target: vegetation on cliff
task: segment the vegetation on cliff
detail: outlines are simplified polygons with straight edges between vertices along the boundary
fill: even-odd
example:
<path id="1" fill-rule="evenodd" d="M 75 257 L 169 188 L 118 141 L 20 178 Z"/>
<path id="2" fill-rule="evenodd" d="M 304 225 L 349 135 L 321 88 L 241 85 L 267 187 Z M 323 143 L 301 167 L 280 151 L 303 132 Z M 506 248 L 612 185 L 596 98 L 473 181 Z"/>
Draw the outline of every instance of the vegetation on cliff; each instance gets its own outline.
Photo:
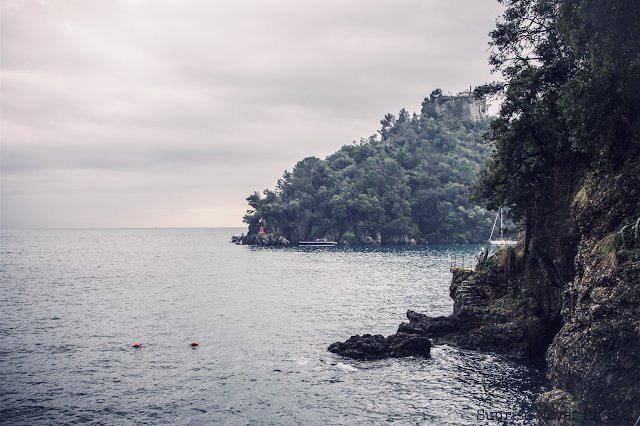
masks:
<path id="1" fill-rule="evenodd" d="M 485 135 L 484 141 L 493 150 L 472 191 L 473 200 L 486 202 L 489 209 L 508 205 L 511 216 L 526 228 L 525 246 L 518 253 L 514 294 L 535 300 L 540 312 L 532 312 L 541 320 L 545 336 L 554 337 L 545 354 L 554 391 L 542 395 L 537 402 L 538 411 L 567 411 L 577 415 L 582 425 L 602 423 L 602 419 L 579 417 L 586 412 L 612 413 L 631 424 L 640 414 L 640 340 L 638 330 L 640 314 L 640 233 L 640 67 L 640 2 L 624 0 L 498 0 L 508 8 L 491 35 L 491 63 L 504 79 L 476 89 L 476 95 L 497 95 L 503 98 L 499 115 Z"/>
<path id="2" fill-rule="evenodd" d="M 494 31 L 490 32 L 492 51 L 490 62 L 503 76 L 503 81 L 487 84 L 476 89 L 476 95 L 497 95 L 503 100 L 498 118 L 491 125 L 483 140 L 493 148 L 486 168 L 480 172 L 478 183 L 472 189 L 474 201 L 487 201 L 488 208 L 508 206 L 512 219 L 523 221 L 530 232 L 534 214 L 535 192 L 553 177 L 554 169 L 567 162 L 582 163 L 596 173 L 610 171 L 630 158 L 637 157 L 640 147 L 640 29 L 637 23 L 640 18 L 640 3 L 626 0 L 498 0 L 508 8 Z"/>
<path id="3" fill-rule="evenodd" d="M 539 425 L 565 424 L 600 425 L 612 420 L 632 425 L 640 416 L 640 181 L 640 25 L 640 2 L 624 0 L 499 0 L 507 9 L 491 35 L 493 50 L 491 62 L 505 79 L 476 89 L 476 96 L 497 95 L 503 98 L 499 117 L 491 123 L 483 141 L 492 151 L 472 190 L 473 199 L 493 209 L 504 206 L 526 230 L 525 244 L 501 249 L 491 258 L 486 251 L 474 271 L 454 268 L 450 294 L 455 302 L 452 316 L 433 317 L 408 311 L 409 323 L 400 324 L 397 336 L 421 336 L 455 346 L 528 358 L 545 354 L 553 391 L 542 394 L 536 402 Z"/>
<path id="4" fill-rule="evenodd" d="M 436 114 L 435 100 L 443 93 L 438 89 L 422 102 L 421 114 L 410 114 L 403 108 L 398 115 L 387 114 L 381 122 L 382 126 L 378 133 L 351 145 L 346 145 L 324 160 L 314 157 L 306 158 L 295 165 L 292 172 L 285 171 L 274 190 L 265 189 L 261 195 L 257 191 L 246 199 L 251 207 L 243 220 L 249 224 L 249 234 L 256 234 L 260 227 L 259 221 L 262 216 L 266 223 L 265 231 L 282 236 L 293 243 L 303 240 L 326 238 L 333 241 L 360 243 L 404 244 L 417 241 L 466 243 L 487 240 L 496 214 L 469 203 L 467 185 L 474 181 L 487 156 L 487 149 L 478 144 L 490 121 L 450 120 Z"/>

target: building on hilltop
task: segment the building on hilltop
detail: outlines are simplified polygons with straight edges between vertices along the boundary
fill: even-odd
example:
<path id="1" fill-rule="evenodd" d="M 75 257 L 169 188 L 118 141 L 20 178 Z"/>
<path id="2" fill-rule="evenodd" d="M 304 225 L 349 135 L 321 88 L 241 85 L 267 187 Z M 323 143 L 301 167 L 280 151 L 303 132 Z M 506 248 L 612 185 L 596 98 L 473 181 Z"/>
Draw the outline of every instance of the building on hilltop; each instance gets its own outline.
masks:
<path id="1" fill-rule="evenodd" d="M 470 89 L 461 92 L 454 96 L 441 96 L 435 99 L 435 108 L 438 115 L 446 119 L 468 120 L 469 119 L 476 120 L 485 119 L 487 111 L 486 101 L 475 97 Z"/>

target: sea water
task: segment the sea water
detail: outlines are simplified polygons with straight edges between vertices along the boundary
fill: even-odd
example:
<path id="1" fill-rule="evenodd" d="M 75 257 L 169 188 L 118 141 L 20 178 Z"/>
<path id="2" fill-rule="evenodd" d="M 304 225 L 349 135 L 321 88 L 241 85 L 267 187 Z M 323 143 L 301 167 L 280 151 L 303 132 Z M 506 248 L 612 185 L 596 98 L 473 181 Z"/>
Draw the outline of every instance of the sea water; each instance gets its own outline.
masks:
<path id="1" fill-rule="evenodd" d="M 369 361 L 352 360 L 327 352 L 328 345 L 356 334 L 394 334 L 409 309 L 435 316 L 451 314 L 452 302 L 448 295 L 451 259 L 478 253 L 479 246 L 412 246 L 406 247 L 264 248 L 230 244 L 230 238 L 246 229 L 190 229 L 2 230 L 0 255 L 0 423 L 8 425 L 132 425 L 246 425 L 373 425 L 377 424 L 422 425 L 536 424 L 533 400 L 548 387 L 543 370 L 497 356 L 443 346 L 433 346 L 431 356 Z"/>

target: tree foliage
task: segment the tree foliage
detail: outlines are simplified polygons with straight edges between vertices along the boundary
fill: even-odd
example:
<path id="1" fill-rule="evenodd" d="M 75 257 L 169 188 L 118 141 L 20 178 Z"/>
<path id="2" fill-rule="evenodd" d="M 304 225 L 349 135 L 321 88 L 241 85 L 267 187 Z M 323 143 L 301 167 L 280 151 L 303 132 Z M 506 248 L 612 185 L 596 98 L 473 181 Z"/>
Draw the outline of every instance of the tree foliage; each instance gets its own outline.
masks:
<path id="1" fill-rule="evenodd" d="M 262 195 L 256 192 L 247 198 L 251 208 L 244 218 L 251 234 L 259 231 L 259 218 L 265 218 L 267 231 L 273 230 L 293 242 L 317 238 L 363 243 L 367 237 L 380 238 L 383 243 L 405 242 L 410 238 L 432 242 L 471 242 L 487 240 L 496 214 L 468 202 L 468 185 L 474 181 L 487 155 L 487 150 L 478 144 L 489 125 L 489 120 L 475 121 L 447 120 L 436 115 L 435 100 L 442 93 L 438 88 L 422 103 L 421 115 L 402 109 L 398 115 L 388 114 L 380 121 L 381 127 L 377 134 L 345 146 L 323 160 L 311 156 L 298 162 L 291 172 L 286 171 L 277 182 L 275 191 L 264 190 Z"/>
<path id="2" fill-rule="evenodd" d="M 573 148 L 586 154 L 601 167 L 607 160 L 618 164 L 628 158 L 630 153 L 637 152 L 640 132 L 640 19 L 640 2 L 625 0 L 565 0 L 562 5 L 557 18 L 559 30 L 571 49 L 574 68 L 571 77 L 563 89 L 560 104 L 569 129 Z"/>
<path id="3" fill-rule="evenodd" d="M 640 149 L 640 26 L 640 2 L 624 0 L 497 0 L 507 8 L 490 35 L 492 51 L 490 63 L 503 77 L 502 81 L 487 84 L 475 90 L 476 96 L 500 96 L 502 100 L 499 116 L 491 125 L 483 140 L 493 149 L 472 190 L 472 200 L 486 203 L 488 208 L 508 207 L 513 219 L 531 222 L 534 196 L 537 187 L 552 178 L 554 166 L 577 161 L 595 169 L 614 167 L 629 158 L 636 158 Z"/>

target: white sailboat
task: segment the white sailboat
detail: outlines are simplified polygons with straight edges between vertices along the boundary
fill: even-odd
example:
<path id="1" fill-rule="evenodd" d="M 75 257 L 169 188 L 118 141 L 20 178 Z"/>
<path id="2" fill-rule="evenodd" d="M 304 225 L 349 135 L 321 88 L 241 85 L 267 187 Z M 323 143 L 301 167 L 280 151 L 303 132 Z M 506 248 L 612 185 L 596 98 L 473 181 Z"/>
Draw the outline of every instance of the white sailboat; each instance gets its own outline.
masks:
<path id="1" fill-rule="evenodd" d="M 496 216 L 492 230 L 489 240 L 489 244 L 496 245 L 496 246 L 513 245 L 517 244 L 517 241 L 504 238 L 503 233 L 504 226 L 503 225 L 503 221 L 502 208 L 500 208 Z M 493 239 L 493 236 L 498 218 L 499 216 L 501 221 L 500 230 L 500 239 Z"/>

